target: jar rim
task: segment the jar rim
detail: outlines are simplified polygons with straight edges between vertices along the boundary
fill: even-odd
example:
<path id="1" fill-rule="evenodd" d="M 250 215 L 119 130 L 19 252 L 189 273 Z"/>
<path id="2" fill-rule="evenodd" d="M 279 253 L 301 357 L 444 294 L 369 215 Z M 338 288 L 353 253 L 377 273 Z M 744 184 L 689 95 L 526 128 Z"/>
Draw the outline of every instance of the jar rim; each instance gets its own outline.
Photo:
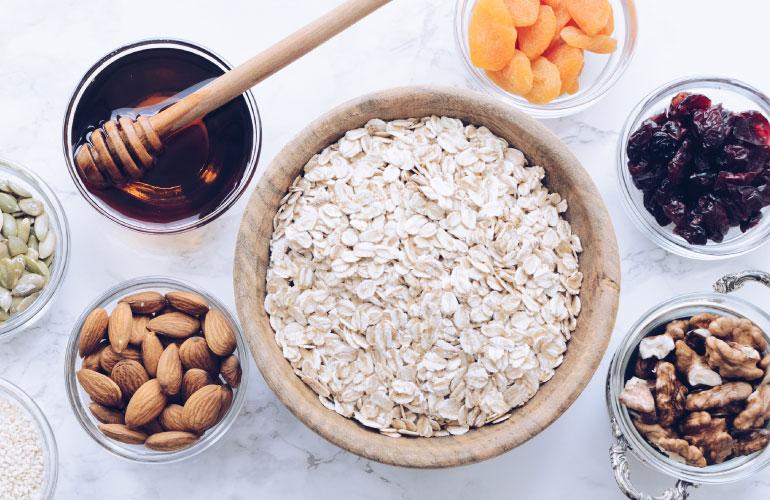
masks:
<path id="1" fill-rule="evenodd" d="M 770 341 L 770 315 L 760 308 L 740 297 L 712 292 L 697 292 L 677 296 L 659 303 L 648 310 L 633 324 L 615 352 L 608 368 L 605 395 L 609 418 L 617 427 L 629 445 L 631 452 L 641 461 L 652 468 L 671 477 L 695 483 L 718 484 L 733 482 L 748 477 L 770 465 L 770 446 L 752 455 L 730 459 L 721 464 L 699 468 L 677 462 L 667 457 L 640 434 L 632 423 L 630 413 L 619 401 L 619 394 L 623 389 L 630 359 L 640 340 L 656 328 L 669 321 L 690 315 L 694 312 L 717 312 L 748 318 L 756 324 Z"/>
<path id="2" fill-rule="evenodd" d="M 62 143 L 65 160 L 70 177 L 80 193 L 95 210 L 113 222 L 134 231 L 147 234 L 175 234 L 190 231 L 201 227 L 218 218 L 231 208 L 245 192 L 256 172 L 262 146 L 262 129 L 261 116 L 252 91 L 248 90 L 242 94 L 249 114 L 251 129 L 251 148 L 244 172 L 238 182 L 238 186 L 229 193 L 214 210 L 201 217 L 182 224 L 165 227 L 161 225 L 152 225 L 122 216 L 104 208 L 87 189 L 74 164 L 73 135 L 72 130 L 75 113 L 85 92 L 98 75 L 125 56 L 144 50 L 166 48 L 183 50 L 199 56 L 216 65 L 225 72 L 233 69 L 233 65 L 217 53 L 203 45 L 184 39 L 165 37 L 163 38 L 147 38 L 128 43 L 108 52 L 88 69 L 75 87 L 68 102 L 63 121 Z"/>

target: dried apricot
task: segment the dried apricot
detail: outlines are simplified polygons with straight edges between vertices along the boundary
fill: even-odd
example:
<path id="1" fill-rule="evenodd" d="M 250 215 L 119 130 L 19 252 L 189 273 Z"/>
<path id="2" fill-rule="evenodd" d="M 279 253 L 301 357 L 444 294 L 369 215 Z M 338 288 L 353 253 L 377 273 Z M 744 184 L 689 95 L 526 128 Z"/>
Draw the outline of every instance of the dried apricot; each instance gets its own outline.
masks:
<path id="1" fill-rule="evenodd" d="M 559 7 L 563 6 L 564 0 L 542 0 L 542 3 L 551 7 L 555 10 Z"/>
<path id="2" fill-rule="evenodd" d="M 577 24 L 587 35 L 592 36 L 596 35 L 606 26 L 611 13 L 610 5 L 608 0 L 563 0 L 571 16 Z"/>
<path id="3" fill-rule="evenodd" d="M 579 79 L 575 79 L 573 82 L 569 83 L 566 85 L 562 85 L 562 93 L 566 92 L 567 93 L 572 95 L 573 94 L 577 93 L 579 89 Z"/>
<path id="4" fill-rule="evenodd" d="M 606 35 L 601 35 L 589 36 L 578 28 L 573 26 L 568 26 L 561 30 L 561 38 L 565 41 L 567 45 L 592 52 L 604 54 L 614 52 L 617 47 L 617 40 Z"/>
<path id="5" fill-rule="evenodd" d="M 567 88 L 571 87 L 578 79 L 583 67 L 584 61 L 583 50 L 564 44 L 546 53 L 545 57 L 557 67 L 560 75 L 561 83 L 561 93 L 567 92 Z"/>
<path id="6" fill-rule="evenodd" d="M 545 5 L 541 5 L 539 9 L 537 21 L 532 26 L 520 28 L 519 39 L 519 49 L 527 55 L 532 61 L 541 55 L 550 45 L 556 33 L 556 19 L 553 9 L 549 6 Z"/>
<path id="7" fill-rule="evenodd" d="M 544 57 L 539 57 L 532 62 L 533 83 L 531 91 L 525 97 L 528 101 L 538 104 L 544 104 L 549 102 L 560 95 L 561 83 L 558 67 Z"/>
<path id="8" fill-rule="evenodd" d="M 530 60 L 523 52 L 517 50 L 508 65 L 500 71 L 494 72 L 488 71 L 488 74 L 495 83 L 508 92 L 519 95 L 526 95 L 531 91 L 533 83 L 533 75 Z"/>
<path id="9" fill-rule="evenodd" d="M 495 71 L 499 70 L 506 66 L 513 56 L 516 47 L 517 33 L 515 28 L 509 23 L 500 23 L 497 19 L 510 20 L 510 16 L 502 0 L 479 0 L 475 6 L 469 27 L 469 46 L 471 62 L 474 66 Z M 502 6 L 502 12 L 498 7 Z"/>
<path id="10" fill-rule="evenodd" d="M 571 19 L 571 17 L 566 7 L 562 5 L 552 6 L 555 15 L 556 21 L 556 27 L 557 34 L 568 24 Z"/>
<path id="11" fill-rule="evenodd" d="M 519 27 L 531 26 L 536 22 L 540 5 L 540 0 L 505 0 L 505 2 L 512 18 L 514 26 Z"/>
<path id="12" fill-rule="evenodd" d="M 613 13 L 611 5 L 610 6 L 610 14 L 607 23 L 604 27 L 599 33 L 599 34 L 608 35 L 612 35 L 614 31 L 614 13 Z"/>

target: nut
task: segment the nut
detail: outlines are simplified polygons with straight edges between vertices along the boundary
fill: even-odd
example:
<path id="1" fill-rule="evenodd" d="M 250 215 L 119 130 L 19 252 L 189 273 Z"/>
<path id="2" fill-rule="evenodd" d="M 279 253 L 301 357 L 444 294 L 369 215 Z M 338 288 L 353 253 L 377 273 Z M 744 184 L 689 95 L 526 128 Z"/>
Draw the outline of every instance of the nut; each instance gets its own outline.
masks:
<path id="1" fill-rule="evenodd" d="M 185 403 L 183 409 L 183 418 L 187 428 L 196 433 L 201 433 L 215 425 L 219 417 L 222 401 L 221 386 L 213 384 L 204 387 L 194 392 Z"/>
<path id="2" fill-rule="evenodd" d="M 119 408 L 123 406 L 122 393 L 118 385 L 111 379 L 105 375 L 89 369 L 82 369 L 77 372 L 77 378 L 84 390 L 91 398 L 95 402 L 105 406 Z"/>
<path id="3" fill-rule="evenodd" d="M 147 328 L 158 333 L 172 338 L 179 339 L 190 337 L 199 331 L 200 327 L 200 322 L 196 319 L 186 314 L 179 312 L 170 312 L 157 316 L 149 321 Z"/>
<path id="4" fill-rule="evenodd" d="M 738 456 L 750 455 L 767 447 L 770 442 L 770 430 L 763 429 L 759 430 L 756 430 L 741 436 L 734 444 L 734 453 Z"/>
<path id="5" fill-rule="evenodd" d="M 647 381 L 634 377 L 626 382 L 625 387 L 619 397 L 621 402 L 629 409 L 645 414 L 654 414 L 655 410 L 655 401 Z"/>
<path id="6" fill-rule="evenodd" d="M 82 358 L 96 351 L 105 335 L 109 319 L 109 316 L 104 308 L 97 308 L 90 312 L 86 318 L 81 329 L 79 340 L 79 353 Z"/>
<path id="7" fill-rule="evenodd" d="M 731 378 L 737 378 L 745 380 L 754 380 L 762 377 L 765 373 L 757 365 L 760 360 L 760 356 L 758 352 L 751 347 L 731 342 L 726 342 L 713 336 L 706 339 L 706 348 L 708 364 L 719 372 L 722 377 Z"/>
<path id="8" fill-rule="evenodd" d="M 659 362 L 656 369 L 657 376 L 655 388 L 655 400 L 659 423 L 665 427 L 669 427 L 673 425 L 684 412 L 688 390 L 677 380 L 674 365 L 668 362 Z"/>
<path id="9" fill-rule="evenodd" d="M 671 429 L 663 427 L 657 423 L 653 424 L 645 423 L 637 419 L 636 418 L 633 422 L 638 431 L 652 443 L 656 445 L 661 439 L 668 438 L 675 438 L 676 436 Z"/>
<path id="10" fill-rule="evenodd" d="M 663 334 L 642 339 L 639 345 L 639 355 L 644 359 L 648 359 L 654 357 L 660 360 L 664 359 L 670 353 L 674 350 L 675 347 L 673 338 L 666 334 Z"/>
<path id="11" fill-rule="evenodd" d="M 168 345 L 161 355 L 157 367 L 157 379 L 164 393 L 171 396 L 178 394 L 181 388 L 183 373 L 182 366 L 177 345 L 172 343 Z"/>
<path id="12" fill-rule="evenodd" d="M 210 349 L 206 340 L 202 337 L 191 337 L 183 342 L 179 350 L 180 357 L 183 365 L 188 369 L 197 368 L 202 369 L 214 375 L 218 373 L 220 364 L 217 358 Z"/>
<path id="13" fill-rule="evenodd" d="M 688 322 L 690 329 L 701 329 L 699 328 L 708 329 L 711 322 L 719 318 L 718 314 L 708 313 L 701 313 L 690 318 Z"/>
<path id="14" fill-rule="evenodd" d="M 136 346 L 141 346 L 142 342 L 149 331 L 146 327 L 150 319 L 148 316 L 143 316 L 134 316 L 133 320 L 132 329 L 131 335 L 129 341 L 130 344 Z"/>
<path id="15" fill-rule="evenodd" d="M 689 415 L 683 424 L 682 428 L 684 435 L 683 437 L 691 444 L 700 448 L 710 463 L 715 464 L 722 463 L 733 451 L 734 440 L 730 434 L 726 432 L 727 428 L 726 420 L 723 418 L 714 418 L 707 412 L 694 412 Z"/>
<path id="16" fill-rule="evenodd" d="M 89 403 L 89 409 L 94 416 L 101 422 L 107 424 L 124 424 L 124 417 L 122 412 L 96 403 Z"/>
<path id="17" fill-rule="evenodd" d="M 662 438 L 658 440 L 657 445 L 660 449 L 668 454 L 674 460 L 696 467 L 704 467 L 708 464 L 702 452 L 698 447 L 690 445 L 687 440 L 674 438 Z"/>
<path id="18" fill-rule="evenodd" d="M 722 384 L 722 380 L 721 376 L 710 368 L 697 353 L 693 350 L 682 340 L 676 341 L 676 367 L 680 373 L 685 374 L 690 386 L 704 385 L 713 387 Z"/>
<path id="19" fill-rule="evenodd" d="M 220 356 L 228 356 L 233 353 L 237 346 L 236 337 L 232 327 L 229 322 L 221 312 L 214 310 L 210 310 L 205 316 L 203 328 L 205 338 L 212 352 Z"/>
<path id="20" fill-rule="evenodd" d="M 763 351 L 767 349 L 768 343 L 762 331 L 748 319 L 727 316 L 717 318 L 709 324 L 708 330 L 715 336 L 721 339 L 728 340 L 736 343 L 754 348 L 759 351 Z"/>
<path id="21" fill-rule="evenodd" d="M 130 399 L 139 387 L 149 380 L 148 375 L 142 364 L 137 361 L 128 359 L 123 359 L 116 363 L 111 372 L 110 377 L 120 388 L 123 396 L 126 400 Z"/>
<path id="22" fill-rule="evenodd" d="M 231 355 L 221 362 L 220 374 L 227 384 L 236 389 L 240 384 L 242 375 L 242 371 L 239 359 L 236 355 Z M 650 392 L 650 402 L 653 406 L 651 411 L 654 411 L 654 403 Z"/>
<path id="23" fill-rule="evenodd" d="M 743 430 L 757 429 L 763 427 L 765 423 L 770 417 L 770 385 L 761 385 L 748 397 L 746 407 L 741 413 L 737 415 L 734 421 L 734 425 L 736 429 Z"/>
<path id="24" fill-rule="evenodd" d="M 153 291 L 143 291 L 122 298 L 119 302 L 122 303 L 127 303 L 130 307 L 132 312 L 138 314 L 151 314 L 161 311 L 166 305 L 166 299 L 160 293 Z"/>
<path id="25" fill-rule="evenodd" d="M 128 345 L 130 339 L 133 326 L 133 320 L 130 306 L 125 303 L 118 303 L 109 318 L 108 325 L 108 336 L 112 350 L 117 353 L 121 353 Z"/>
<path id="26" fill-rule="evenodd" d="M 671 337 L 675 341 L 684 339 L 685 335 L 689 328 L 689 324 L 688 321 L 682 320 L 675 320 L 667 323 L 665 330 L 665 334 Z"/>
<path id="27" fill-rule="evenodd" d="M 148 437 L 145 433 L 132 429 L 122 424 L 102 424 L 98 426 L 102 433 L 111 438 L 128 444 L 143 444 Z"/>
<path id="28" fill-rule="evenodd" d="M 167 431 L 151 435 L 144 443 L 146 447 L 153 450 L 166 452 L 173 451 L 189 447 L 197 441 L 199 437 L 193 433 L 181 431 Z"/>
<path id="29" fill-rule="evenodd" d="M 165 295 L 167 301 L 174 309 L 195 317 L 205 314 L 209 309 L 208 302 L 201 296 L 194 293 L 182 291 L 175 291 L 169 292 Z"/>
<path id="30" fill-rule="evenodd" d="M 176 404 L 169 404 L 163 411 L 159 417 L 158 421 L 165 431 L 187 431 L 187 428 L 184 422 L 183 415 L 183 406 Z"/>
<path id="31" fill-rule="evenodd" d="M 215 382 L 210 373 L 199 368 L 191 368 L 184 374 L 183 383 L 182 394 L 185 401 L 194 393 L 202 387 L 213 384 Z"/>
<path id="32" fill-rule="evenodd" d="M 752 386 L 745 382 L 729 382 L 707 390 L 687 395 L 686 410 L 695 411 L 707 410 L 725 407 L 732 403 L 746 400 L 752 392 Z"/>
<path id="33" fill-rule="evenodd" d="M 157 369 L 159 361 L 164 349 L 160 341 L 154 332 L 151 331 L 147 333 L 142 344 L 142 357 L 144 366 L 150 377 L 155 377 L 157 373 Z"/>
<path id="34" fill-rule="evenodd" d="M 134 393 L 127 406 L 125 416 L 126 425 L 132 428 L 137 428 L 149 423 L 160 415 L 166 405 L 166 396 L 161 389 L 160 384 L 157 379 L 152 379 L 145 383 Z"/>

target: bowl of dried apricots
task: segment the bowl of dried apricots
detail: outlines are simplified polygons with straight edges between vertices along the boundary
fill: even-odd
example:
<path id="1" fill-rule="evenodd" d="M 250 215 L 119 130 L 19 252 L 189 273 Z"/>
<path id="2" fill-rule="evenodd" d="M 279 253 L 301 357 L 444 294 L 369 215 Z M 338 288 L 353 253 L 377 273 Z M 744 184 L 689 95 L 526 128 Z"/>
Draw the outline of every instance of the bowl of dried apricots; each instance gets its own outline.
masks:
<path id="1" fill-rule="evenodd" d="M 633 54 L 637 36 L 637 16 L 633 0 L 457 0 L 455 19 L 455 36 L 457 47 L 475 84 L 483 90 L 536 117 L 553 118 L 579 112 L 599 100 L 624 72 Z"/>

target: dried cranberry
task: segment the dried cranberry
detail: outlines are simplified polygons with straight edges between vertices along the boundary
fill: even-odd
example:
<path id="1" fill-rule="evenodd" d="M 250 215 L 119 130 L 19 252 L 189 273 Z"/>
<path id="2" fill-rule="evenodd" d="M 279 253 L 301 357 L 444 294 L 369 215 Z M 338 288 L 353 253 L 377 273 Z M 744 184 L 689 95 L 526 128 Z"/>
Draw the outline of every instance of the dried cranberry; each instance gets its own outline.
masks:
<path id="1" fill-rule="evenodd" d="M 744 169 L 748 165 L 749 159 L 749 150 L 744 146 L 736 144 L 729 144 L 724 146 L 721 152 L 717 158 L 717 163 L 721 169 L 731 171 L 739 171 Z"/>
<path id="2" fill-rule="evenodd" d="M 696 110 L 692 116 L 692 122 L 699 137 L 703 148 L 706 149 L 716 149 L 722 145 L 730 132 L 730 128 L 723 117 L 721 105 L 710 108 Z"/>
<path id="3" fill-rule="evenodd" d="M 668 180 L 674 185 L 678 185 L 689 173 L 687 168 L 690 163 L 691 157 L 690 151 L 692 146 L 689 140 L 685 139 L 671 160 L 668 164 Z"/>
<path id="4" fill-rule="evenodd" d="M 699 223 L 699 220 L 686 225 L 679 225 L 674 228 L 674 233 L 684 238 L 688 243 L 698 245 L 705 245 L 708 240 L 705 230 Z"/>
<path id="5" fill-rule="evenodd" d="M 672 100 L 669 109 L 669 117 L 674 117 L 679 118 L 691 115 L 696 110 L 708 109 L 711 105 L 711 100 L 706 96 L 699 94 L 691 94 L 683 92 L 676 95 Z"/>
<path id="6" fill-rule="evenodd" d="M 770 138 L 770 124 L 765 116 L 756 111 L 747 111 L 735 114 L 732 119 L 733 133 L 734 137 L 745 142 L 756 145 L 767 145 Z"/>
<path id="7" fill-rule="evenodd" d="M 656 124 L 650 122 L 646 122 L 630 136 L 626 150 L 628 157 L 632 162 L 637 163 L 642 159 L 654 133 L 659 128 Z"/>
<path id="8" fill-rule="evenodd" d="M 687 208 L 684 202 L 680 200 L 672 198 L 661 207 L 667 218 L 669 219 L 678 225 L 682 224 L 686 221 L 687 213 Z"/>
<path id="9" fill-rule="evenodd" d="M 726 184 L 745 185 L 752 183 L 757 174 L 752 172 L 742 172 L 736 173 L 732 172 L 722 171 L 717 176 L 714 188 L 719 190 L 724 188 Z"/>

